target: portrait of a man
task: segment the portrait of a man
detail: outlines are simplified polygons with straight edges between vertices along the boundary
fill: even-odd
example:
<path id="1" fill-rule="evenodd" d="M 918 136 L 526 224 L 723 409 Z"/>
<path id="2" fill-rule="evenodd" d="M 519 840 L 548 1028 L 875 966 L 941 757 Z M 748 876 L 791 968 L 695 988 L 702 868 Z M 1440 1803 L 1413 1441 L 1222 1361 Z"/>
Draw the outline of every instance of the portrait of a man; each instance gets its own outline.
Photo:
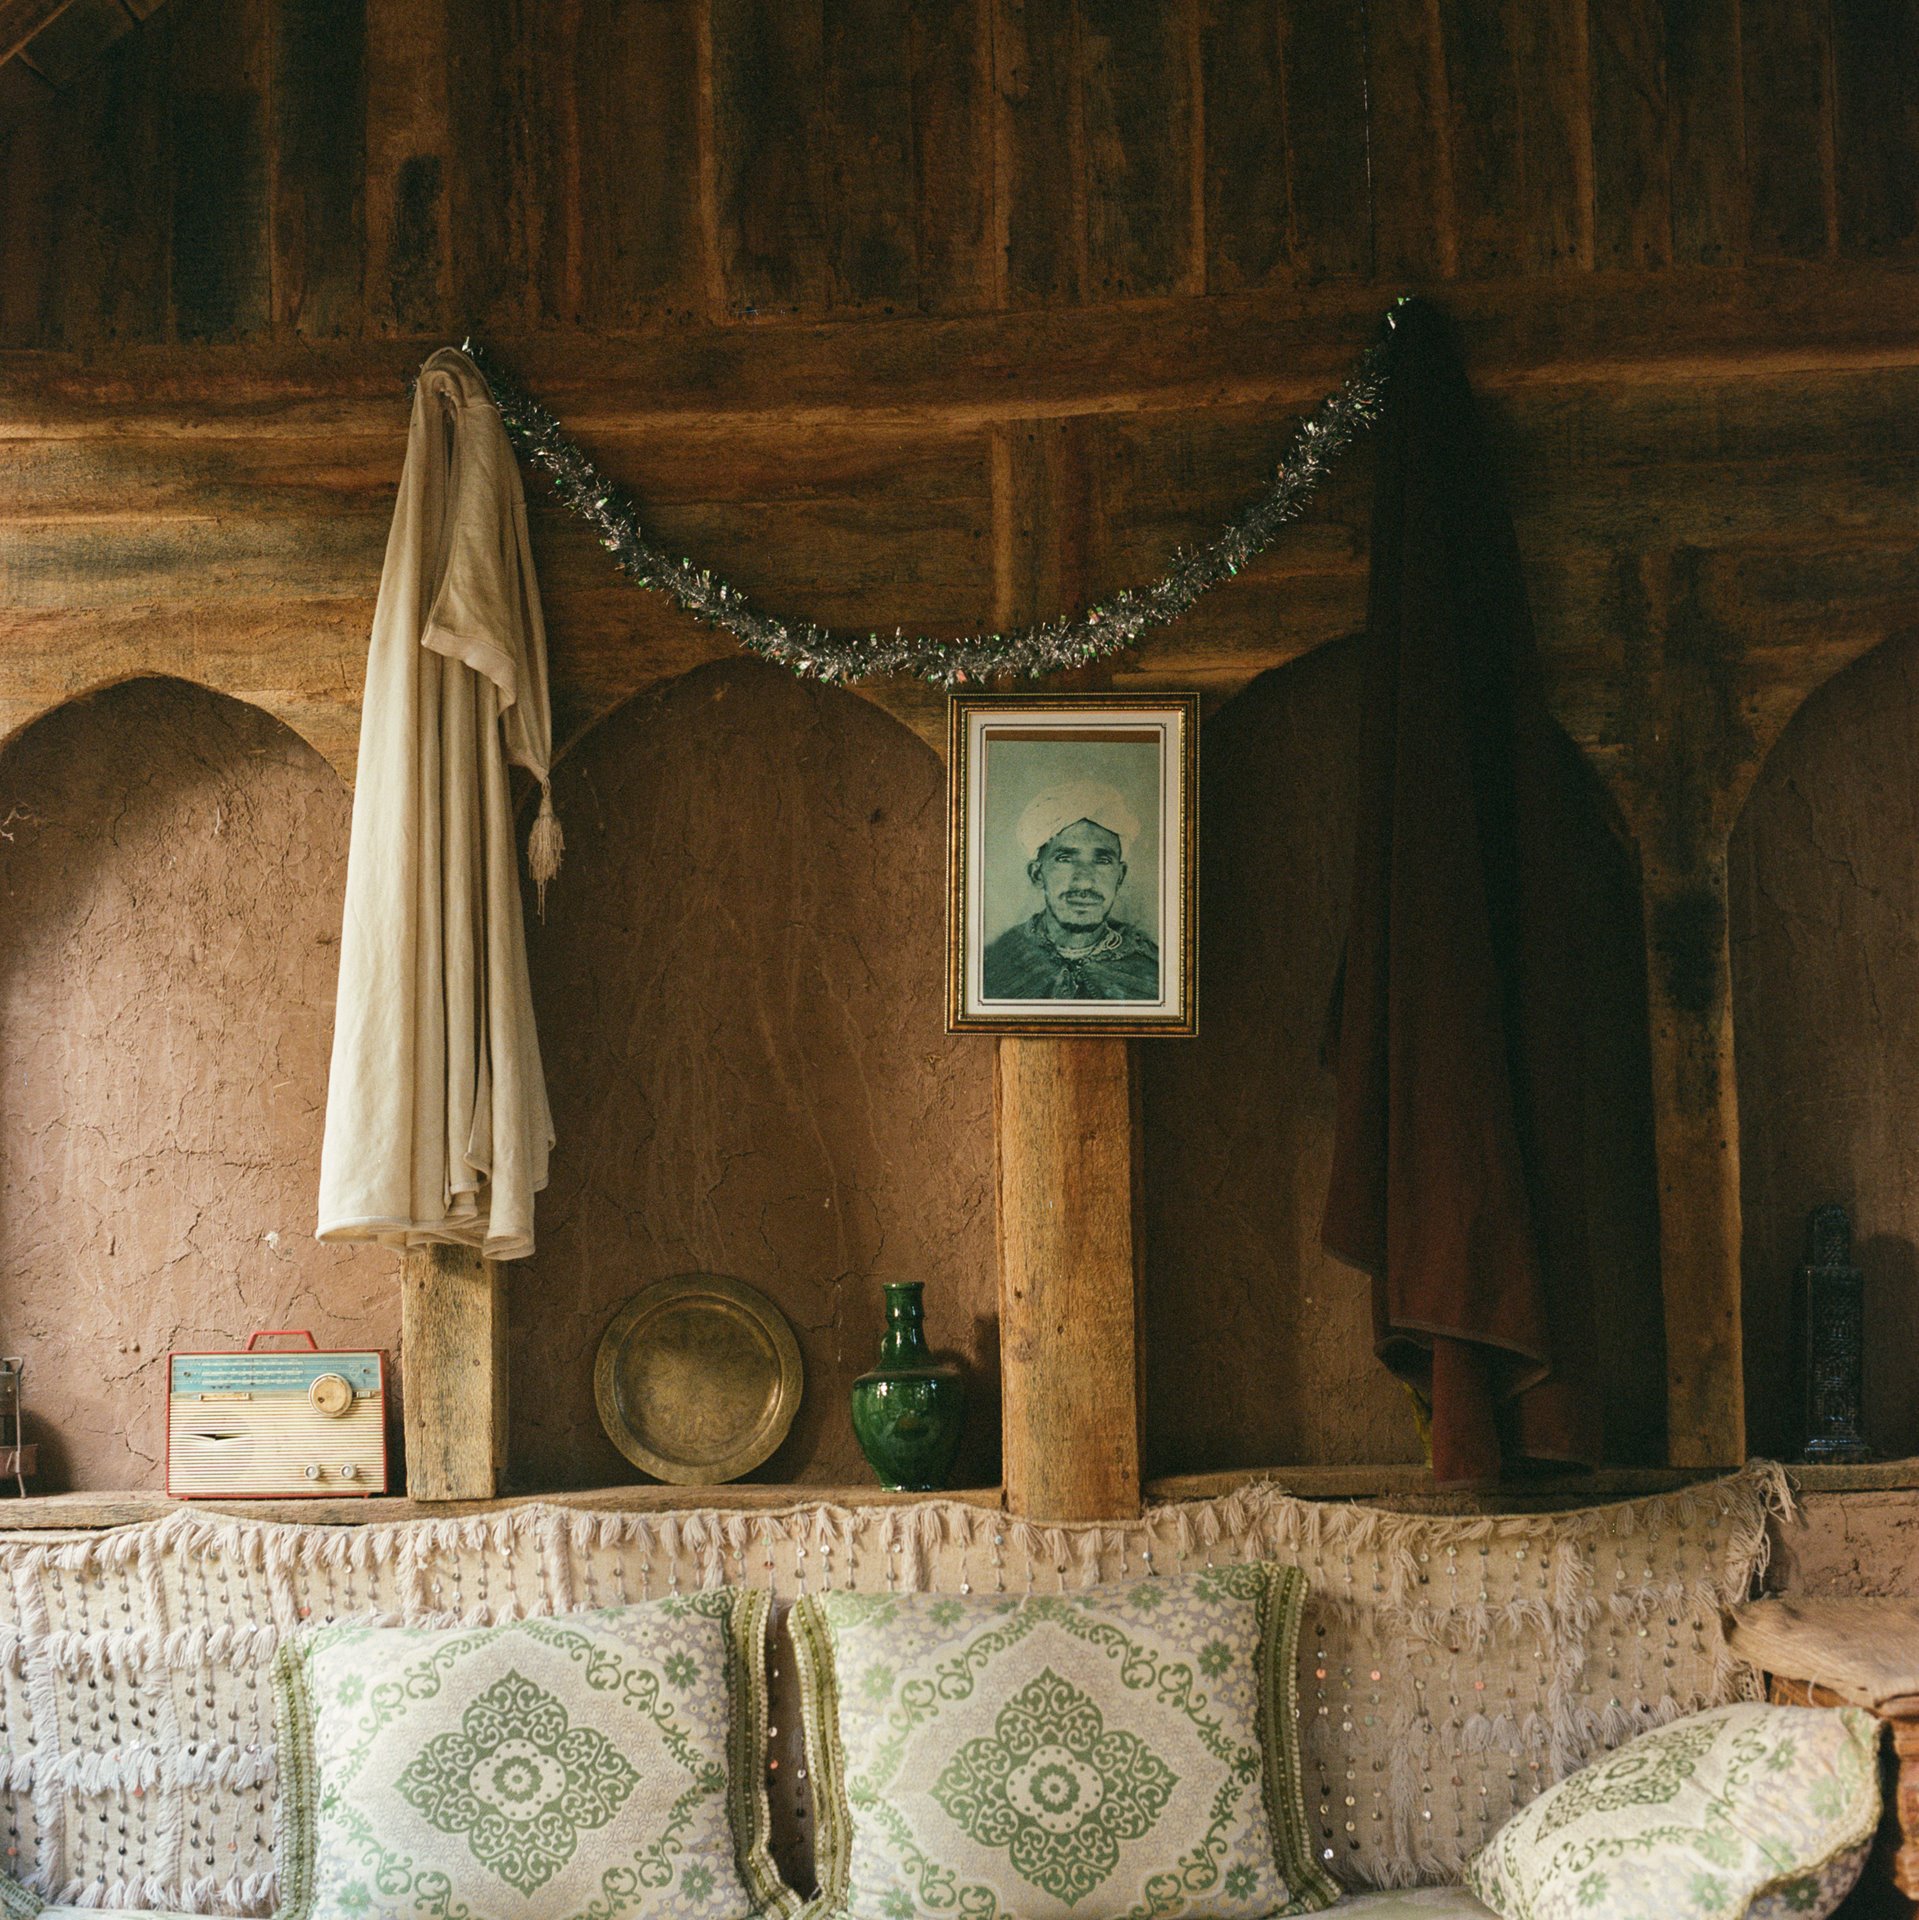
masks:
<path id="1" fill-rule="evenodd" d="M 954 1030 L 1190 1033 L 1193 1029 L 1193 850 L 1197 707 L 1194 695 L 955 695 L 951 709 L 952 792 L 948 1025 Z"/>
<path id="2" fill-rule="evenodd" d="M 1019 816 L 1018 839 L 1039 904 L 1028 918 L 1003 931 L 984 951 L 983 990 L 989 1000 L 1156 1000 L 1159 992 L 1159 945 L 1146 931 L 1115 914 L 1127 876 L 1127 848 L 1139 837 L 1141 822 L 1118 789 L 1093 779 L 1066 780 L 1036 796 Z"/>

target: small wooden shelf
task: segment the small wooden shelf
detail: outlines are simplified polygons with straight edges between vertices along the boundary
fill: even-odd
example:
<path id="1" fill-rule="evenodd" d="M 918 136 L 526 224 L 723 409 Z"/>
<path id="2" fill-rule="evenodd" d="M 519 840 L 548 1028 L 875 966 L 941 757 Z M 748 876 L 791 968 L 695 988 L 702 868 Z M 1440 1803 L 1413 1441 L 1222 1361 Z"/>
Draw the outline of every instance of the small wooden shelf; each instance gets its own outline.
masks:
<path id="1" fill-rule="evenodd" d="M 906 1504 L 927 1496 L 864 1486 L 737 1483 L 711 1487 L 640 1484 L 601 1489 L 512 1494 L 484 1500 L 420 1502 L 401 1497 L 178 1501 L 156 1491 L 80 1492 L 0 1500 L 0 1531 L 96 1530 L 158 1519 L 182 1506 L 267 1521 L 314 1525 L 348 1525 L 493 1512 L 537 1501 L 583 1511 L 644 1513 L 699 1508 L 752 1512 L 815 1504 L 865 1506 Z M 1146 1483 L 1147 1498 L 1164 1502 L 1217 1497 L 1249 1484 L 1267 1481 L 1302 1499 L 1417 1501 L 1421 1507 L 1490 1512 L 1576 1506 L 1672 1490 L 1719 1476 L 1716 1470 L 1622 1469 L 1531 1482 L 1482 1494 L 1440 1491 L 1423 1465 L 1390 1464 L 1373 1466 L 1274 1467 L 1166 1477 Z M 1822 1493 L 1919 1489 L 1919 1457 L 1857 1466 L 1791 1465 L 1788 1470 L 1800 1491 Z M 940 1497 L 988 1508 L 1002 1506 L 1001 1488 L 956 1489 Z"/>

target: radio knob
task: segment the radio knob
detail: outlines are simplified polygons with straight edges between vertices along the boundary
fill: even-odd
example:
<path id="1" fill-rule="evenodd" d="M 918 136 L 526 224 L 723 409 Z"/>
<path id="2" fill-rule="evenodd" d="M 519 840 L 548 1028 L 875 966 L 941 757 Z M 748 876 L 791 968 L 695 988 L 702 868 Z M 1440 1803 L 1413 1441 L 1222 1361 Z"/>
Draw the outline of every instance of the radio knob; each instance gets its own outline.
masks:
<path id="1" fill-rule="evenodd" d="M 322 1477 L 322 1470 L 318 1465 L 310 1464 L 304 1468 L 304 1475 L 308 1480 L 317 1481 Z"/>
<path id="2" fill-rule="evenodd" d="M 350 1462 L 343 1465 L 340 1469 L 341 1478 L 348 1480 L 358 1479 L 359 1471 L 358 1466 Z"/>
<path id="3" fill-rule="evenodd" d="M 326 1372 L 315 1377 L 309 1386 L 308 1396 L 312 1405 L 323 1415 L 330 1417 L 341 1417 L 351 1409 L 355 1397 L 352 1383 L 343 1375 L 336 1372 Z"/>

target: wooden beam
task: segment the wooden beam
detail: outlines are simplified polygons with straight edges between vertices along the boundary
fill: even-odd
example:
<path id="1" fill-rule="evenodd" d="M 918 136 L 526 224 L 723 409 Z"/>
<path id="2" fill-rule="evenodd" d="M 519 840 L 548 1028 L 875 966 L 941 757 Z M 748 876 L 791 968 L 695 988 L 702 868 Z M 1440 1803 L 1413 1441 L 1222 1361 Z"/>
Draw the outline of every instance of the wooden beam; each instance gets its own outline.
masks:
<path id="1" fill-rule="evenodd" d="M 1009 1511 L 1039 1521 L 1117 1519 L 1136 1513 L 1140 1503 L 1139 1235 L 1137 1217 L 1137 1122 L 1133 1043 L 1124 1040 L 1006 1037 L 999 1040 L 996 1094 L 1004 1480 Z"/>
<path id="2" fill-rule="evenodd" d="M 581 1512 L 778 1512 L 821 1505 L 853 1509 L 911 1504 L 930 1496 L 859 1486 L 736 1483 L 706 1487 L 645 1484 L 466 1501 L 428 1502 L 402 1497 L 178 1501 L 156 1490 L 96 1491 L 0 1499 L 0 1535 L 48 1530 L 104 1529 L 156 1520 L 183 1508 L 266 1521 L 314 1525 L 370 1524 L 503 1511 L 535 1503 Z M 1429 1468 L 1405 1464 L 1371 1466 L 1279 1466 L 1166 1477 L 1147 1481 L 1144 1492 L 1152 1503 L 1212 1499 L 1253 1484 L 1271 1483 L 1293 1497 L 1314 1500 L 1417 1502 L 1418 1511 L 1495 1512 L 1589 1505 L 1673 1490 L 1713 1477 L 1711 1470 L 1611 1469 L 1478 1493 L 1435 1493 Z M 1919 1459 L 1850 1465 L 1796 1465 L 1790 1470 L 1798 1491 L 1821 1494 L 1919 1490 Z M 1000 1487 L 946 1491 L 937 1498 L 993 1510 L 1004 1504 Z"/>
<path id="3" fill-rule="evenodd" d="M 20 52 L 20 57 L 56 89 L 64 88 L 88 69 L 111 46 L 134 29 L 134 21 L 120 0 L 66 0 L 55 16 Z"/>
<path id="4" fill-rule="evenodd" d="M 1009 421 L 1247 406 L 1286 407 L 1319 397 L 1373 335 L 1387 297 L 1375 286 L 1339 284 L 1007 314 L 665 326 L 617 337 L 562 331 L 499 336 L 490 343 L 581 436 L 695 424 L 973 429 Z M 1909 264 L 1840 262 L 1671 277 L 1654 301 L 1637 275 L 1554 276 L 1453 283 L 1440 296 L 1459 323 L 1475 387 L 1492 394 L 1583 379 L 1606 385 L 1919 366 L 1910 315 L 1919 273 Z M 446 337 L 438 333 L 348 342 L 118 345 L 109 360 L 91 351 L 0 351 L 0 438 L 64 426 L 73 434 L 230 431 L 284 437 L 403 431 L 404 382 Z"/>
<path id="5" fill-rule="evenodd" d="M 1674 1467 L 1729 1467 L 1744 1461 L 1746 1451 L 1741 1314 L 1743 1283 L 1739 1139 L 1725 846 L 1722 841 L 1676 869 L 1641 851 L 1668 1391 L 1668 1460 Z"/>
<path id="6" fill-rule="evenodd" d="M 72 4 L 74 0 L 0 0 L 0 65 L 20 53 L 38 34 Z"/>
<path id="7" fill-rule="evenodd" d="M 0 1538 L 11 1532 L 110 1528 L 148 1522 L 189 1507 L 197 1511 L 282 1523 L 312 1525 L 362 1525 L 505 1511 L 535 1503 L 573 1511 L 604 1513 L 684 1512 L 697 1509 L 747 1513 L 787 1511 L 821 1505 L 849 1508 L 900 1506 L 928 1498 L 924 1494 L 883 1490 L 873 1485 L 733 1484 L 710 1486 L 642 1484 L 541 1495 L 520 1494 L 482 1499 L 425 1501 L 415 1497 L 343 1497 L 181 1501 L 155 1490 L 93 1491 L 0 1500 Z M 1002 1505 L 1000 1488 L 945 1491 L 937 1498 L 993 1509 Z"/>
<path id="8" fill-rule="evenodd" d="M 507 1406 L 506 1288 L 502 1267 L 464 1248 L 432 1247 L 407 1253 L 402 1278 L 401 1356 L 408 1492 L 414 1501 L 488 1500 L 497 1493 L 506 1458 Z"/>

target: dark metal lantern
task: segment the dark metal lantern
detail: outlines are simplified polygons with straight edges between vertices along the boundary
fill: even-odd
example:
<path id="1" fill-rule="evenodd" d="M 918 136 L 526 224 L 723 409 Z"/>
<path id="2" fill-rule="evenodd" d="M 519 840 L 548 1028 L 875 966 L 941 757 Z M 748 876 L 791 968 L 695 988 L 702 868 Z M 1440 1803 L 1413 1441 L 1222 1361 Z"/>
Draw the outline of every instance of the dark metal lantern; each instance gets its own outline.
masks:
<path id="1" fill-rule="evenodd" d="M 1859 1463 L 1871 1457 L 1863 1422 L 1864 1318 L 1863 1274 L 1850 1258 L 1851 1223 L 1845 1207 L 1825 1204 L 1810 1214 L 1808 1260 L 1800 1270 L 1805 1309 L 1806 1345 L 1806 1442 L 1803 1458 L 1809 1462 Z"/>

